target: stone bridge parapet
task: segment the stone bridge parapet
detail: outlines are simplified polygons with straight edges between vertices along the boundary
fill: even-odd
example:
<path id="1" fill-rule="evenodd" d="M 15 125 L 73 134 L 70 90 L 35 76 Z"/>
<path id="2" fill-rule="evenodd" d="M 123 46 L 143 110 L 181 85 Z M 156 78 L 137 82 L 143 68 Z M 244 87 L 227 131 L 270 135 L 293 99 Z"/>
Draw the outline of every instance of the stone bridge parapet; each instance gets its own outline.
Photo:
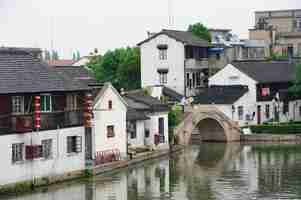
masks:
<path id="1" fill-rule="evenodd" d="M 177 140 L 179 144 L 186 145 L 190 144 L 192 135 L 195 130 L 199 130 L 198 131 L 201 137 L 201 140 L 205 141 L 226 142 L 240 141 L 240 130 L 237 124 L 234 122 L 223 113 L 217 109 L 214 105 L 210 106 L 196 105 L 186 109 L 188 113 L 183 121 L 178 126 L 175 130 L 174 134 L 176 135 Z"/>

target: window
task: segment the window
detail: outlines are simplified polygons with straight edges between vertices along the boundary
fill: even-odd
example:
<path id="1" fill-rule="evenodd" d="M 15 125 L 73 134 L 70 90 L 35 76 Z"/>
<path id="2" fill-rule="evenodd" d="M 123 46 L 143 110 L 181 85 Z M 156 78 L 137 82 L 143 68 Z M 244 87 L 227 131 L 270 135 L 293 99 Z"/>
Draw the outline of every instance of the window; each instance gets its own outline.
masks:
<path id="1" fill-rule="evenodd" d="M 108 102 L 108 107 L 111 111 L 112 107 L 112 101 L 110 99 Z"/>
<path id="2" fill-rule="evenodd" d="M 24 97 L 22 96 L 13 96 L 12 99 L 12 112 L 15 113 L 23 113 L 24 111 Z"/>
<path id="3" fill-rule="evenodd" d="M 135 139 L 137 137 L 136 128 L 136 122 L 134 121 L 130 122 L 128 122 L 127 125 L 128 133 L 130 133 L 130 137 L 131 139 Z"/>
<path id="4" fill-rule="evenodd" d="M 145 138 L 149 138 L 150 134 L 150 130 L 148 129 L 146 129 L 145 132 Z M 301 108 L 301 107 L 300 106 L 300 108 Z"/>
<path id="5" fill-rule="evenodd" d="M 42 140 L 42 157 L 46 159 L 51 158 L 52 154 L 52 139 L 45 139 L 47 140 Z"/>
<path id="6" fill-rule="evenodd" d="M 188 73 L 186 73 L 186 87 L 190 87 L 190 74 Z"/>
<path id="7" fill-rule="evenodd" d="M 270 105 L 267 104 L 265 107 L 266 120 L 267 119 L 271 118 L 270 117 Z"/>
<path id="8" fill-rule="evenodd" d="M 67 139 L 67 153 L 78 153 L 82 152 L 82 137 L 80 136 L 68 136 Z"/>
<path id="9" fill-rule="evenodd" d="M 195 88 L 196 86 L 196 73 L 194 73 L 196 72 L 192 73 L 192 87 Z"/>
<path id="10" fill-rule="evenodd" d="M 76 110 L 77 108 L 77 95 L 75 94 L 70 94 L 72 95 L 67 95 L 67 109 L 70 110 Z"/>
<path id="11" fill-rule="evenodd" d="M 288 113 L 289 109 L 289 103 L 288 102 L 284 102 L 283 105 L 283 114 L 284 114 Z"/>
<path id="12" fill-rule="evenodd" d="M 243 120 L 243 106 L 239 106 L 238 109 L 238 118 L 239 120 Z"/>
<path id="13" fill-rule="evenodd" d="M 45 95 L 41 96 L 41 111 L 44 112 L 51 112 L 52 110 L 52 96 L 48 95 Z"/>
<path id="14" fill-rule="evenodd" d="M 115 137 L 114 126 L 112 125 L 108 126 L 107 127 L 107 138 L 111 138 Z"/>
<path id="15" fill-rule="evenodd" d="M 160 84 L 167 84 L 167 72 L 159 72 L 159 80 Z"/>
<path id="16" fill-rule="evenodd" d="M 301 116 L 301 105 L 299 108 L 299 116 Z"/>
<path id="17" fill-rule="evenodd" d="M 201 86 L 201 72 L 197 72 L 196 75 L 196 85 L 197 87 Z"/>
<path id="18" fill-rule="evenodd" d="M 167 49 L 159 49 L 159 59 L 162 60 L 167 60 Z"/>
<path id="19" fill-rule="evenodd" d="M 216 56 L 216 60 L 220 60 L 220 58 L 221 58 L 219 53 L 217 53 Z"/>
<path id="20" fill-rule="evenodd" d="M 12 144 L 12 162 L 14 163 L 19 161 L 23 161 L 23 153 L 24 143 L 15 143 L 17 144 Z"/>

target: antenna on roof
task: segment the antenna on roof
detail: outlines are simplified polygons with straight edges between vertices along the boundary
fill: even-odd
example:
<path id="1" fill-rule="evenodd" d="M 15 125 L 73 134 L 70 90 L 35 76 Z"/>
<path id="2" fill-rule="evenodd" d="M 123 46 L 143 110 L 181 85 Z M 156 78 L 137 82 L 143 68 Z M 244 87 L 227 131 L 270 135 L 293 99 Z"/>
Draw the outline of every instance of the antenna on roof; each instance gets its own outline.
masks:
<path id="1" fill-rule="evenodd" d="M 174 22 L 172 11 L 172 0 L 168 0 L 168 27 L 171 28 L 173 27 L 173 20 Z"/>
<path id="2" fill-rule="evenodd" d="M 52 52 L 54 49 L 54 18 L 55 17 L 51 16 L 50 23 L 50 46 Z"/>

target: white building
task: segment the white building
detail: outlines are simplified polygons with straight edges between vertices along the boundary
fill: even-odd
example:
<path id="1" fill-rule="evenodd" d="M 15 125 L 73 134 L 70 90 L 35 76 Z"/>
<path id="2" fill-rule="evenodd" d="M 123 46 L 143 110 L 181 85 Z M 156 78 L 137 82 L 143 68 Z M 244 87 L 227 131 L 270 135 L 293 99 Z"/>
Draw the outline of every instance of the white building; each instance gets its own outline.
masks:
<path id="1" fill-rule="evenodd" d="M 105 84 L 98 95 L 94 101 L 95 102 L 93 111 L 94 115 L 92 132 L 92 147 L 96 153 L 104 153 L 114 151 L 119 153 L 123 159 L 127 157 L 127 143 L 126 122 L 127 104 L 125 101 L 111 84 Z"/>
<path id="2" fill-rule="evenodd" d="M 10 48 L 2 47 L 0 51 L 1 56 L 0 61 L 1 68 L 0 79 L 0 145 L 2 161 L 1 166 L 2 172 L 0 176 L 0 187 L 4 185 L 25 181 L 33 181 L 45 177 L 59 177 L 67 174 L 71 175 L 85 169 L 85 129 L 83 125 L 83 109 L 84 103 L 82 100 L 86 93 L 90 93 L 90 88 L 84 84 L 67 79 L 40 61 L 34 52 L 42 52 L 38 49 Z"/>
<path id="3" fill-rule="evenodd" d="M 127 148 L 126 118 L 127 104 L 111 84 L 98 85 L 83 68 L 75 67 L 51 67 L 42 62 L 35 56 L 40 49 L 0 48 L 0 63 L 1 67 L 0 80 L 0 146 L 2 161 L 1 165 L 3 172 L 0 176 L 0 187 L 24 181 L 32 182 L 38 180 L 55 180 L 62 177 L 76 177 L 82 174 L 87 164 L 91 164 L 91 158 L 97 162 L 99 153 L 104 153 L 101 161 L 108 162 L 126 158 Z M 92 127 L 88 127 L 87 115 L 91 114 L 87 112 L 88 108 L 93 110 Z M 91 93 L 95 96 L 93 105 L 86 100 Z M 108 156 L 112 156 L 113 152 L 116 158 L 109 161 Z"/>
<path id="4" fill-rule="evenodd" d="M 141 54 L 141 76 L 142 88 L 152 86 L 163 85 L 185 96 L 193 96 L 199 89 L 207 84 L 208 78 L 208 51 L 209 43 L 195 36 L 190 32 L 185 31 L 167 30 L 162 30 L 162 31 L 149 37 L 145 40 L 139 43 Z"/>
<path id="5" fill-rule="evenodd" d="M 260 124 L 264 122 L 275 120 L 276 121 L 301 120 L 301 101 L 299 100 L 289 98 L 287 93 L 292 81 L 294 80 L 294 65 L 287 62 L 250 61 L 239 61 L 228 65 L 223 69 L 209 79 L 209 88 L 205 90 L 196 97 L 194 103 L 207 104 L 214 105 L 227 115 L 231 119 L 238 122 L 242 126 L 248 124 Z"/>
<path id="6" fill-rule="evenodd" d="M 154 149 L 169 149 L 169 140 L 168 136 L 169 131 L 168 124 L 168 114 L 169 110 L 168 105 L 161 103 L 158 99 L 144 94 L 143 90 L 126 93 L 123 97 L 128 105 L 127 122 L 128 142 L 131 148 L 151 146 Z"/>

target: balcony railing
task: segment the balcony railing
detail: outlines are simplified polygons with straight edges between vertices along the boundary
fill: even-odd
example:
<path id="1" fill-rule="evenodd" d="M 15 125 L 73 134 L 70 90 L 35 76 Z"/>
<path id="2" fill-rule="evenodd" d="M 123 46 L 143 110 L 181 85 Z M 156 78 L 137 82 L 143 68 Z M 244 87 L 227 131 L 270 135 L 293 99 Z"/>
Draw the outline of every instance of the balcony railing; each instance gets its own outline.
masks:
<path id="1" fill-rule="evenodd" d="M 51 130 L 60 128 L 64 128 L 76 126 L 83 126 L 83 111 L 79 110 L 74 110 L 72 111 L 58 111 L 41 113 L 41 126 L 40 130 Z M 34 116 L 33 112 L 28 114 L 10 114 L 0 115 L 0 134 L 24 133 L 29 132 L 35 131 L 34 124 Z"/>
<path id="2" fill-rule="evenodd" d="M 185 67 L 188 68 L 195 68 L 199 69 L 208 68 L 208 59 L 206 58 L 204 58 L 200 60 L 194 59 L 186 59 L 185 62 Z"/>

